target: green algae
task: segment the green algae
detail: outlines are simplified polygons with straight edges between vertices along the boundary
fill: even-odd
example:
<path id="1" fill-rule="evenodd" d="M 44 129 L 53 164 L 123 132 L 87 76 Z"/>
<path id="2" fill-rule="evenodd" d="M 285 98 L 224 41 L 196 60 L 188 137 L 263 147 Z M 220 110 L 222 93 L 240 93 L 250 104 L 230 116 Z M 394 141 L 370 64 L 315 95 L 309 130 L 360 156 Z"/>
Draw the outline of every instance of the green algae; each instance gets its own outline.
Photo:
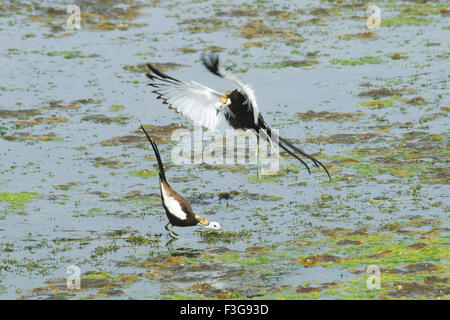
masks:
<path id="1" fill-rule="evenodd" d="M 91 258 L 97 258 L 97 257 L 105 255 L 106 253 L 115 252 L 120 249 L 120 246 L 119 246 L 115 244 L 112 244 L 108 246 L 100 246 L 96 247 L 94 251 L 91 254 Z"/>
<path id="2" fill-rule="evenodd" d="M 94 159 L 94 165 L 97 167 L 118 168 L 124 166 L 124 163 L 119 160 L 112 160 L 101 157 L 98 157 Z"/>
<path id="3" fill-rule="evenodd" d="M 125 107 L 124 105 L 120 105 L 116 104 L 117 105 L 111 105 L 109 109 L 112 112 L 116 112 L 121 111 L 126 108 Z"/>
<path id="4" fill-rule="evenodd" d="M 237 232 L 235 231 L 230 231 L 218 230 L 220 231 L 212 230 L 201 230 L 196 232 L 201 236 L 201 241 L 209 244 L 213 244 L 221 242 L 226 243 L 233 243 L 237 241 L 243 241 L 246 239 L 250 238 L 252 234 L 252 230 L 242 230 Z"/>
<path id="5" fill-rule="evenodd" d="M 378 37 L 378 35 L 376 33 L 372 32 L 368 31 L 370 32 L 364 32 L 353 34 L 349 34 L 339 35 L 338 38 L 341 39 L 347 40 L 356 39 L 377 39 Z"/>
<path id="6" fill-rule="evenodd" d="M 16 125 L 16 128 L 29 126 L 40 125 L 45 125 L 53 123 L 58 123 L 67 122 L 68 118 L 45 117 L 38 117 L 31 120 L 26 120 L 16 121 L 12 122 Z"/>
<path id="7" fill-rule="evenodd" d="M 302 113 L 297 112 L 293 115 L 297 118 L 301 120 L 311 120 L 313 119 L 321 121 L 333 121 L 352 120 L 356 120 L 360 117 L 365 115 L 366 114 L 362 112 L 350 113 L 344 113 L 324 111 L 317 112 L 313 111 L 306 111 L 308 112 Z"/>
<path id="8" fill-rule="evenodd" d="M 248 177 L 248 181 L 251 183 L 271 182 L 277 182 L 279 181 L 279 177 L 278 176 L 268 175 L 261 175 L 260 179 L 259 177 L 258 179 L 258 175 L 249 175 Z"/>
<path id="9" fill-rule="evenodd" d="M 340 59 L 336 58 L 330 60 L 330 63 L 335 65 L 338 64 L 344 66 L 354 66 L 368 64 L 380 64 L 384 62 L 380 57 L 366 56 L 355 59 Z"/>
<path id="10" fill-rule="evenodd" d="M 147 178 L 152 177 L 158 175 L 158 171 L 152 171 L 145 169 L 141 169 L 143 170 L 132 170 L 128 172 L 130 174 L 134 176 L 140 177 L 143 178 Z"/>
<path id="11" fill-rule="evenodd" d="M 388 99 L 386 100 L 371 100 L 362 102 L 357 105 L 360 106 L 366 107 L 370 108 L 377 109 L 383 108 L 390 107 L 393 105 L 393 101 L 392 99 Z"/>
<path id="12" fill-rule="evenodd" d="M 40 134 L 36 135 L 25 132 L 18 132 L 14 134 L 7 136 L 3 136 L 3 140 L 4 139 L 8 141 L 27 141 L 32 142 L 39 141 L 43 142 L 52 141 L 60 141 L 63 139 L 53 133 L 44 134 Z"/>
<path id="13" fill-rule="evenodd" d="M 90 121 L 96 123 L 103 123 L 107 124 L 114 123 L 125 124 L 129 118 L 124 116 L 110 117 L 107 116 L 102 114 L 96 114 L 94 115 L 85 116 L 80 120 L 83 121 Z"/>
<path id="14" fill-rule="evenodd" d="M 314 60 L 284 60 L 286 61 L 274 62 L 267 62 L 257 66 L 258 67 L 265 69 L 277 69 L 289 67 L 299 68 L 300 67 L 310 67 L 315 65 L 319 63 L 318 61 Z"/>
<path id="15" fill-rule="evenodd" d="M 91 58 L 100 56 L 97 54 L 90 54 L 86 55 L 84 54 L 80 51 L 76 50 L 77 51 L 57 51 L 49 52 L 48 51 L 47 56 L 52 57 L 57 56 L 61 56 L 65 58 L 65 59 L 84 58 Z"/>
<path id="16" fill-rule="evenodd" d="M 15 193 L 11 192 L 4 192 L 0 193 L 0 202 L 5 202 L 9 204 L 11 209 L 16 209 L 24 207 L 25 204 L 31 201 L 36 198 L 39 194 L 35 192 L 22 191 L 22 192 Z"/>
<path id="17" fill-rule="evenodd" d="M 289 299 L 312 299 L 336 297 L 350 299 L 394 299 L 400 296 L 407 299 L 420 297 L 427 298 L 445 297 L 448 280 L 445 276 L 449 269 L 449 263 L 445 262 L 449 254 L 439 247 L 448 241 L 448 236 L 443 237 L 436 235 L 423 241 L 429 246 L 411 246 L 416 237 L 403 234 L 396 235 L 389 233 L 368 233 L 369 230 L 336 229 L 325 232 L 331 236 L 320 242 L 312 242 L 317 251 L 324 247 L 328 247 L 328 253 L 318 254 L 312 257 L 317 263 L 307 263 L 308 268 L 321 268 L 346 270 L 354 276 L 347 280 L 323 283 L 315 281 L 289 285 L 274 286 L 269 284 L 262 287 L 253 285 L 255 277 L 272 277 L 281 264 L 290 271 L 296 266 L 292 262 L 303 263 L 304 259 L 301 255 L 307 234 L 300 239 L 267 246 L 249 247 L 242 251 L 232 251 L 228 249 L 214 248 L 194 252 L 180 250 L 172 251 L 172 256 L 162 255 L 155 256 L 138 263 L 141 268 L 150 268 L 151 272 L 132 274 L 112 274 L 108 272 L 91 272 L 83 276 L 82 281 L 90 280 L 86 287 L 99 289 L 109 284 L 110 289 L 121 288 L 137 281 L 142 277 L 152 279 L 163 279 L 176 285 L 170 292 L 162 292 L 160 297 L 174 299 Z M 229 287 L 218 289 L 213 285 L 203 281 L 194 285 L 188 284 L 194 279 L 200 279 L 195 275 L 200 272 L 221 270 L 220 280 L 226 282 L 229 276 L 235 277 L 239 275 L 241 286 L 239 290 Z M 381 289 L 372 289 L 367 286 L 369 276 L 365 269 L 370 265 L 378 265 L 381 270 Z M 401 221 L 400 226 L 423 221 L 413 219 L 408 221 Z M 182 267 L 184 271 L 181 278 L 176 270 Z M 348 245 L 331 246 L 347 240 Z M 303 246 L 295 245 L 303 242 Z"/>
<path id="18" fill-rule="evenodd" d="M 156 245 L 159 241 L 159 236 L 145 235 L 136 234 L 132 234 L 124 239 L 124 240 L 134 246 L 139 246 Z"/>
<path id="19" fill-rule="evenodd" d="M 176 63 L 169 62 L 167 63 L 152 63 L 154 62 L 150 63 L 156 68 L 161 71 L 165 72 L 171 70 L 177 70 L 182 67 L 188 67 L 188 65 L 184 65 Z M 134 73 L 143 73 L 150 72 L 149 68 L 148 68 L 147 64 L 143 63 L 145 64 L 131 65 L 127 65 L 123 66 L 123 69 Z"/>
<path id="20" fill-rule="evenodd" d="M 218 198 L 222 200 L 226 200 L 235 199 L 239 197 L 245 199 L 261 200 L 270 201 L 277 201 L 283 199 L 283 197 L 279 196 L 270 195 L 255 193 L 251 193 L 247 190 L 241 192 L 234 190 L 232 190 L 227 192 L 223 191 L 218 193 Z M 292 166 L 290 170 L 298 172 L 298 168 L 294 165 Z"/>
<path id="21" fill-rule="evenodd" d="M 435 19 L 431 18 L 416 17 L 414 16 L 403 14 L 398 14 L 397 16 L 385 19 L 383 19 L 382 24 L 383 26 L 396 28 L 406 26 L 418 26 L 427 25 L 435 21 Z"/>
<path id="22" fill-rule="evenodd" d="M 8 118 L 12 117 L 19 118 L 26 118 L 32 116 L 41 114 L 41 111 L 38 109 L 32 109 L 12 110 L 6 110 L 0 109 L 0 118 Z"/>
<path id="23" fill-rule="evenodd" d="M 403 88 L 402 89 L 388 88 L 377 88 L 379 89 L 374 89 L 367 91 L 362 92 L 358 94 L 358 96 L 363 97 L 368 97 L 377 98 L 390 96 L 391 97 L 401 96 L 407 89 Z"/>

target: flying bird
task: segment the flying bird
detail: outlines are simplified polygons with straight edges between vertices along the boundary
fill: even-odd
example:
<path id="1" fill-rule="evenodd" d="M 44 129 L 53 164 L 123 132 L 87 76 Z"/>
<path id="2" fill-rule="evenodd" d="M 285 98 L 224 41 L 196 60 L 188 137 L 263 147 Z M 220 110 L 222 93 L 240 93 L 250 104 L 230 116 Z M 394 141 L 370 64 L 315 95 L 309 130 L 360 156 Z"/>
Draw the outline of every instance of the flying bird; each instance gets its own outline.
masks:
<path id="1" fill-rule="evenodd" d="M 174 78 L 160 71 L 150 64 L 146 64 L 152 72 L 145 75 L 152 81 L 148 84 L 157 89 L 152 92 L 157 94 L 157 99 L 162 99 L 163 103 L 202 126 L 214 131 L 223 131 L 228 128 L 254 131 L 257 138 L 257 154 L 259 154 L 259 141 L 260 137 L 270 142 L 277 141 L 282 149 L 302 163 L 311 175 L 310 167 L 301 157 L 305 157 L 313 162 L 317 168 L 323 168 L 331 181 L 331 177 L 326 167 L 319 161 L 291 143 L 286 139 L 279 136 L 268 126 L 258 108 L 254 91 L 250 86 L 243 83 L 230 71 L 221 67 L 219 63 L 219 58 L 217 54 L 211 53 L 206 56 L 202 54 L 201 61 L 210 72 L 224 79 L 232 81 L 238 88 L 232 91 L 221 93 L 194 81 L 184 82 Z M 259 161 L 258 163 L 258 179 L 259 177 Z"/>
<path id="2" fill-rule="evenodd" d="M 169 221 L 166 225 L 165 228 L 173 238 L 178 238 L 178 236 L 172 229 L 174 226 L 183 227 L 195 226 L 199 224 L 206 228 L 215 230 L 220 229 L 220 224 L 217 222 L 211 222 L 194 213 L 194 212 L 188 202 L 171 187 L 167 181 L 162 161 L 156 143 L 151 139 L 149 135 L 141 124 L 141 127 L 148 139 L 154 151 L 157 160 L 159 171 L 159 181 L 162 203 L 167 215 Z"/>

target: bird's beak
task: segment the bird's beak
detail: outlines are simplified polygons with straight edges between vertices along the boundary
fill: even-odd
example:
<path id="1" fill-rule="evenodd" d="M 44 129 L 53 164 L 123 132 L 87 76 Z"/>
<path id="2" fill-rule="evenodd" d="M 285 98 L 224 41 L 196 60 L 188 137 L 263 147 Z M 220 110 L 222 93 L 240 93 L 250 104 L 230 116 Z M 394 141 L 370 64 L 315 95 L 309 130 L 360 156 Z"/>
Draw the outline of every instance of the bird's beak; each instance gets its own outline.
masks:
<path id="1" fill-rule="evenodd" d="M 224 96 L 223 95 L 220 99 L 220 101 L 222 104 L 226 104 L 227 102 L 228 97 L 231 92 L 229 92 L 227 91 Z"/>

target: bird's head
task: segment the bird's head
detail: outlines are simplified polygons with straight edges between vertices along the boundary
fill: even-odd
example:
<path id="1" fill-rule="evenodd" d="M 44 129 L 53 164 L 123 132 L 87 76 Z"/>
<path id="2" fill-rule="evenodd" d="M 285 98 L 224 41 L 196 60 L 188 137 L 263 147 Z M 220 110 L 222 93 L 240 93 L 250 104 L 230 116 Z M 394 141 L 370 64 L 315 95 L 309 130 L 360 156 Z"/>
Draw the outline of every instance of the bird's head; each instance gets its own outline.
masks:
<path id="1" fill-rule="evenodd" d="M 206 219 L 205 219 L 198 215 L 195 215 L 195 218 L 199 224 L 200 224 L 204 227 L 208 229 L 216 230 L 220 229 L 220 224 L 217 222 L 211 222 Z"/>
<path id="2" fill-rule="evenodd" d="M 210 222 L 208 225 L 204 226 L 205 228 L 215 230 L 219 230 L 221 227 L 219 223 L 217 222 Z"/>
<path id="3" fill-rule="evenodd" d="M 229 95 L 232 93 L 228 91 L 219 99 L 215 106 L 216 108 L 216 117 L 220 112 L 224 111 L 225 108 L 231 104 L 231 99 L 230 101 Z"/>
<path id="4" fill-rule="evenodd" d="M 224 105 L 226 105 L 230 104 L 231 100 L 230 102 L 229 96 L 231 93 L 232 92 L 228 91 L 220 98 L 220 102 Z"/>

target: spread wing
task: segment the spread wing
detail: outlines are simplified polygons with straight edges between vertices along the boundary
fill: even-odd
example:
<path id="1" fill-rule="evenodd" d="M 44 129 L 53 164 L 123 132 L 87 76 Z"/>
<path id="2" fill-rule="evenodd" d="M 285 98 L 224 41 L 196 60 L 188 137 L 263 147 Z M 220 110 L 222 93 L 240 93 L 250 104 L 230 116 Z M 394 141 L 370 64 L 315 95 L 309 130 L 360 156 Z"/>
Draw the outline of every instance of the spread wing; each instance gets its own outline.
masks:
<path id="1" fill-rule="evenodd" d="M 240 88 L 242 92 L 248 99 L 250 103 L 248 108 L 253 108 L 254 113 L 254 120 L 256 125 L 258 122 L 258 117 L 260 113 L 256 100 L 256 96 L 253 89 L 248 85 L 243 83 L 230 71 L 223 68 L 219 65 L 219 58 L 217 54 L 210 52 L 208 56 L 202 54 L 201 59 L 203 63 L 208 69 L 212 73 L 225 79 L 233 82 Z"/>
<path id="2" fill-rule="evenodd" d="M 149 69 L 153 72 L 145 74 L 152 81 L 148 84 L 157 89 L 152 91 L 158 95 L 158 99 L 162 99 L 164 104 L 169 104 L 169 107 L 174 109 L 178 112 L 194 121 L 195 123 L 214 131 L 220 131 L 229 127 L 228 123 L 223 112 L 217 112 L 216 105 L 224 95 L 199 83 L 192 81 L 186 82 L 180 81 L 165 74 L 148 64 Z"/>

